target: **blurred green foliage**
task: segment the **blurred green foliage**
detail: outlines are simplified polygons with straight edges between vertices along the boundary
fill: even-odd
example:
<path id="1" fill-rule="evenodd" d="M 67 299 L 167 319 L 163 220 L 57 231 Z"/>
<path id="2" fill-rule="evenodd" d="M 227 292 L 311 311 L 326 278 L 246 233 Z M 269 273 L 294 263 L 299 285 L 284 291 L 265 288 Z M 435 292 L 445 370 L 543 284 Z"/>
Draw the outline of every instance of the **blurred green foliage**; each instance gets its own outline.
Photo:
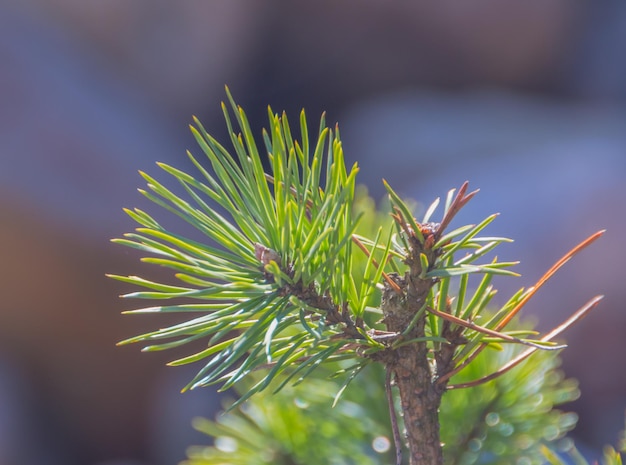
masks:
<path id="1" fill-rule="evenodd" d="M 216 420 L 197 419 L 194 426 L 216 439 L 215 445 L 190 447 L 187 465 L 261 465 L 384 464 L 393 463 L 394 451 L 384 390 L 384 374 L 382 368 L 371 363 L 349 387 L 333 409 L 333 399 L 341 384 L 338 380 L 331 378 L 332 369 L 323 370 L 295 387 L 288 387 L 273 395 L 269 390 L 259 393 L 237 409 L 220 415 Z M 507 464 L 532 465 L 546 463 L 542 447 L 556 448 L 557 442 L 576 424 L 576 414 L 562 412 L 554 408 L 575 399 L 579 394 L 576 381 L 564 378 L 559 368 L 559 359 L 557 353 L 540 351 L 504 375 L 480 386 L 450 391 L 443 396 L 440 419 L 446 463 L 458 465 L 481 464 Z M 512 357 L 516 346 L 507 346 L 501 351 L 487 350 L 452 381 L 457 382 L 478 378 L 495 370 Z"/>

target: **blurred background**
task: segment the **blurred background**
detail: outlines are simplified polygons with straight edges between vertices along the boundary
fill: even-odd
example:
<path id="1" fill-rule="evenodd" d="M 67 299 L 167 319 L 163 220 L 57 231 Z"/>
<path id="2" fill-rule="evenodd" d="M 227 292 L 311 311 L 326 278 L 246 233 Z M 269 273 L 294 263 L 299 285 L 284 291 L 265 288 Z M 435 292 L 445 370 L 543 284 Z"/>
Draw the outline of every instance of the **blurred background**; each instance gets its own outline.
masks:
<path id="1" fill-rule="evenodd" d="M 626 406 L 624 261 L 626 140 L 626 3 L 616 0 L 482 0 L 429 2 L 236 0 L 226 2 L 145 0 L 8 0 L 0 5 L 0 465 L 172 464 L 183 458 L 186 445 L 208 440 L 194 435 L 189 419 L 196 415 L 210 415 L 219 408 L 219 398 L 208 390 L 179 395 L 191 372 L 162 366 L 177 354 L 140 354 L 137 346 L 115 348 L 116 341 L 163 324 L 163 320 L 119 316 L 133 305 L 116 297 L 128 289 L 104 277 L 104 273 L 133 274 L 141 271 L 136 254 L 108 242 L 135 227 L 120 209 L 140 205 L 138 168 L 156 174 L 156 160 L 189 169 L 184 150 L 199 152 L 186 126 L 195 114 L 219 140 L 226 136 L 219 103 L 227 83 L 257 129 L 265 125 L 267 104 L 294 117 L 304 106 L 312 123 L 324 109 L 329 123 L 340 122 L 346 155 L 361 165 L 360 179 L 377 199 L 383 197 L 382 176 L 403 195 L 427 203 L 466 180 L 481 191 L 458 221 L 477 222 L 492 212 L 502 213 L 489 232 L 517 239 L 503 249 L 501 259 L 521 259 L 521 277 L 500 282 L 500 302 L 516 289 L 530 285 L 558 258 L 593 231 L 608 228 L 606 236 L 574 259 L 526 309 L 548 330 L 596 294 L 607 294 L 599 309 L 566 335 L 570 346 L 563 354 L 565 372 L 579 379 L 583 396 L 572 407 L 581 417 L 574 438 L 592 453 L 618 437 Z"/>

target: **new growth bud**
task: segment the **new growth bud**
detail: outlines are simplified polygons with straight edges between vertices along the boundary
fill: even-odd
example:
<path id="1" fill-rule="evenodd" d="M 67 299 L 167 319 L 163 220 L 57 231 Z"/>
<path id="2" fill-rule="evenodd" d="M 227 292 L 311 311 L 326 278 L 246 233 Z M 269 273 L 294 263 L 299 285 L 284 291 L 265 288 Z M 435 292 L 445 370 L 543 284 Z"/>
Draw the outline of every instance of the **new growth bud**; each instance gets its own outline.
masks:
<path id="1" fill-rule="evenodd" d="M 280 257 L 277 252 L 259 243 L 254 243 L 255 251 L 255 257 L 261 262 L 263 266 L 268 265 L 272 261 L 276 262 L 279 266 L 281 263 Z"/>

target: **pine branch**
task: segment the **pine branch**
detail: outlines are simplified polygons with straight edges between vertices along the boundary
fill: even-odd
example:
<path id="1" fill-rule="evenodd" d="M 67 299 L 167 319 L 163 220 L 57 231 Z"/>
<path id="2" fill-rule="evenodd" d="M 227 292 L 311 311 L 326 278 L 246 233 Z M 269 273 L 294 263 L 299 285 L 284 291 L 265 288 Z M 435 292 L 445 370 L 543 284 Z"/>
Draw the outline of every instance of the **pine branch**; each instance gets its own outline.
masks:
<path id="1" fill-rule="evenodd" d="M 322 116 L 316 138 L 311 137 L 304 112 L 299 116 L 299 140 L 293 134 L 286 116 L 268 110 L 269 126 L 262 134 L 266 155 L 262 155 L 246 116 L 227 90 L 228 103 L 222 105 L 233 153 L 213 138 L 195 118 L 191 130 L 206 157 L 207 165 L 189 153 L 199 178 L 163 163 L 158 166 L 180 187 L 176 191 L 147 173 L 141 173 L 147 187 L 139 192 L 164 210 L 180 218 L 206 236 L 206 241 L 195 241 L 172 232 L 143 210 L 125 210 L 140 227 L 114 241 L 147 254 L 144 261 L 172 270 L 176 282 L 161 283 L 135 276 L 111 276 L 140 289 L 123 297 L 164 301 L 167 305 L 143 307 L 126 313 L 194 313 L 191 319 L 121 341 L 146 344 L 143 350 L 152 351 L 182 346 L 201 339 L 207 342 L 207 348 L 169 363 L 173 366 L 200 361 L 204 364 L 185 389 L 220 383 L 225 390 L 253 377 L 257 380 L 237 401 L 235 406 L 279 380 L 277 390 L 291 382 L 300 383 L 321 365 L 348 359 L 354 363 L 338 396 L 367 363 L 378 362 L 386 369 L 387 400 L 392 418 L 399 464 L 401 456 L 390 381 L 395 381 L 402 410 L 411 464 L 441 465 L 443 461 L 438 413 L 444 391 L 454 388 L 473 386 L 495 379 L 538 350 L 562 349 L 552 339 L 595 307 L 601 298 L 592 299 L 566 322 L 542 337 L 533 332 L 506 329 L 529 300 L 567 261 L 602 235 L 600 230 L 566 254 L 531 288 L 517 293 L 489 319 L 478 320 L 485 315 L 495 292 L 490 281 L 493 275 L 517 276 L 511 269 L 517 262 L 500 262 L 496 257 L 486 260 L 498 246 L 511 239 L 482 235 L 497 215 L 448 231 L 456 215 L 479 191 L 468 192 L 468 182 L 447 194 L 440 223 L 433 221 L 440 199 L 429 205 L 421 222 L 414 217 L 413 209 L 384 181 L 389 198 L 389 210 L 385 216 L 368 207 L 359 211 L 356 187 L 357 165 L 346 168 L 338 127 L 330 129 Z M 512 344 L 530 347 L 501 367 L 477 379 L 449 385 L 451 378 L 472 364 L 485 347 Z M 264 157 L 269 162 L 269 172 L 264 171 Z"/>

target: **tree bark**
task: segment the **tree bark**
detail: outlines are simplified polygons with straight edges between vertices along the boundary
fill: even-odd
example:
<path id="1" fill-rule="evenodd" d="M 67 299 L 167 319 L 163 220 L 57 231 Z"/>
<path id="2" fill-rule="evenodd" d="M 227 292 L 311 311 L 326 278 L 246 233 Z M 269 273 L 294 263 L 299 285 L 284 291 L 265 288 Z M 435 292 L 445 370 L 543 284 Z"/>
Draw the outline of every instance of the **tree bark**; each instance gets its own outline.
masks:
<path id="1" fill-rule="evenodd" d="M 405 430 L 411 465 L 443 465 L 442 445 L 440 440 L 439 409 L 442 395 L 446 387 L 434 383 L 433 371 L 428 355 L 428 347 L 424 341 L 404 345 L 389 352 L 384 362 L 392 374 L 399 392 Z M 384 315 L 384 322 L 390 332 L 403 333 L 411 324 L 415 317 L 414 325 L 404 337 L 404 340 L 411 340 L 425 336 L 426 311 L 421 310 L 432 282 L 413 279 L 410 273 L 403 279 L 395 276 L 396 283 L 404 292 L 401 294 L 387 286 L 383 295 L 382 308 Z"/>
<path id="2" fill-rule="evenodd" d="M 412 356 L 407 359 L 400 355 L 398 362 L 393 367 L 396 383 L 400 397 L 411 465 L 439 465 L 443 464 L 442 446 L 440 440 L 439 409 L 442 392 L 431 382 L 429 370 L 425 370 L 418 357 Z"/>

